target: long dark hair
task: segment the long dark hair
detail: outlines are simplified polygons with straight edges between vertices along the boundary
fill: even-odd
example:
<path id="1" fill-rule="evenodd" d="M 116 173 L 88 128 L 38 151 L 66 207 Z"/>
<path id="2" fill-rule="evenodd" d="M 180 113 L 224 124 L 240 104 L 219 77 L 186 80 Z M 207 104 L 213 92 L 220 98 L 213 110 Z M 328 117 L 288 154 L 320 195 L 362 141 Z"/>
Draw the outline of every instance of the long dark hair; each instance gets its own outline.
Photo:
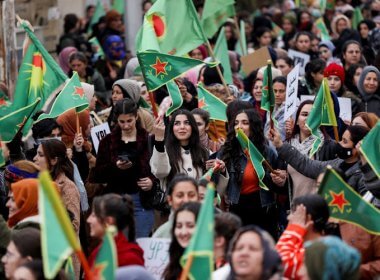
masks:
<path id="1" fill-rule="evenodd" d="M 294 125 L 293 130 L 290 136 L 287 140 L 289 140 L 293 138 L 298 134 L 300 134 L 300 129 L 298 124 L 297 124 L 299 117 L 300 114 L 302 109 L 305 105 L 311 105 L 315 102 L 312 100 L 304 100 L 299 106 L 297 110 Z"/>
<path id="2" fill-rule="evenodd" d="M 228 128 L 227 137 L 226 141 L 223 147 L 223 159 L 226 163 L 227 167 L 230 162 L 237 162 L 241 154 L 241 148 L 239 143 L 236 138 L 235 123 L 236 117 L 241 113 L 246 113 L 248 117 L 250 129 L 250 135 L 248 136 L 250 140 L 263 155 L 265 157 L 266 153 L 265 148 L 267 142 L 264 136 L 262 121 L 260 116 L 258 112 L 254 109 L 246 109 L 235 112 L 236 113 L 228 124 Z"/>
<path id="3" fill-rule="evenodd" d="M 198 128 L 195 120 L 192 114 L 188 110 L 180 109 L 173 114 L 166 132 L 166 138 L 165 145 L 166 149 L 169 159 L 171 167 L 171 171 L 168 177 L 169 182 L 177 172 L 178 173 L 182 172 L 180 166 L 183 166 L 183 161 L 181 153 L 181 146 L 179 140 L 174 136 L 173 129 L 176 118 L 179 115 L 185 115 L 187 118 L 192 129 L 192 132 L 189 140 L 189 144 L 192 161 L 194 168 L 198 169 L 199 168 L 204 169 L 204 164 L 208 157 L 206 148 L 205 150 L 200 143 L 199 134 Z M 199 176 L 202 174 L 196 174 Z"/>
<path id="4" fill-rule="evenodd" d="M 62 141 L 55 139 L 51 139 L 47 140 L 41 141 L 42 150 L 43 150 L 49 170 L 53 180 L 57 179 L 58 176 L 62 173 L 72 181 L 74 181 L 74 168 L 72 163 L 67 155 L 67 150 L 65 145 Z M 56 159 L 56 164 L 52 166 L 51 162 Z"/>
<path id="5" fill-rule="evenodd" d="M 104 224 L 106 217 L 114 217 L 118 231 L 123 231 L 128 239 L 129 242 L 135 242 L 135 231 L 134 208 L 132 198 L 126 194 L 122 196 L 120 195 L 111 193 L 101 196 L 95 197 L 93 203 L 93 211 L 97 218 Z"/>
<path id="6" fill-rule="evenodd" d="M 319 58 L 318 58 L 316 59 L 315 59 L 306 64 L 305 69 L 305 78 L 306 80 L 313 89 L 317 87 L 316 86 L 312 74 L 313 73 L 323 72 L 323 71 L 326 67 L 326 62 L 323 60 Z"/>
<path id="7" fill-rule="evenodd" d="M 182 268 L 179 262 L 181 257 L 186 249 L 182 248 L 174 234 L 176 226 L 177 218 L 179 213 L 184 211 L 188 211 L 194 214 L 196 222 L 199 213 L 201 204 L 197 202 L 187 202 L 178 208 L 174 215 L 173 225 L 171 231 L 172 239 L 171 243 L 169 247 L 169 262 L 163 273 L 163 278 L 166 280 L 174 280 L 178 279 L 179 275 L 181 274 Z"/>

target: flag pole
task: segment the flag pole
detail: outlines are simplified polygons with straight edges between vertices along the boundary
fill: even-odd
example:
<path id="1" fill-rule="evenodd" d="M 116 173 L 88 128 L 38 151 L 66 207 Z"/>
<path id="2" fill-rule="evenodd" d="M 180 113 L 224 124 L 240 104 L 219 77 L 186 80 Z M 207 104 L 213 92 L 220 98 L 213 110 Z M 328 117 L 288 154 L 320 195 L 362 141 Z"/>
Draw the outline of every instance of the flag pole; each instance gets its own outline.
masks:
<path id="1" fill-rule="evenodd" d="M 192 255 L 190 255 L 186 262 L 186 264 L 184 268 L 181 273 L 180 280 L 187 280 L 187 278 L 191 268 L 194 256 Z"/>
<path id="2" fill-rule="evenodd" d="M 22 131 L 26 123 L 30 118 L 32 114 L 33 114 L 36 107 L 40 102 L 41 100 L 41 98 L 38 98 L 36 104 L 35 104 L 33 109 L 25 120 L 19 128 L 16 134 L 15 135 L 19 134 L 20 132 L 21 131 Z"/>
<path id="3" fill-rule="evenodd" d="M 152 106 L 152 111 L 155 118 L 159 117 L 158 116 L 158 112 L 157 111 L 155 99 L 153 93 L 154 92 L 148 91 L 149 98 Z"/>
<path id="4" fill-rule="evenodd" d="M 93 280 L 95 279 L 93 274 L 88 263 L 86 258 L 82 250 L 80 249 L 78 250 L 75 251 L 75 252 L 79 259 L 81 264 L 82 264 L 85 275 L 85 279 L 88 280 Z"/>
<path id="5" fill-rule="evenodd" d="M 76 128 L 77 134 L 80 134 L 80 128 L 79 115 L 77 111 L 76 114 Z"/>
<path id="6" fill-rule="evenodd" d="M 333 126 L 334 136 L 334 137 L 337 143 L 338 142 L 341 140 L 339 140 L 339 136 L 337 126 Z"/>
<path id="7" fill-rule="evenodd" d="M 271 66 L 273 61 L 269 60 L 267 62 L 267 71 L 268 89 L 268 94 L 270 98 L 272 90 L 272 72 L 269 74 L 268 68 L 269 64 Z M 273 129 L 274 129 L 274 123 L 272 118 L 273 108 L 274 107 L 270 106 L 270 113 L 269 117 L 270 121 L 270 128 Z M 272 71 L 273 70 L 271 68 L 270 71 Z M 270 77 L 271 79 L 269 79 Z"/>
<path id="8" fill-rule="evenodd" d="M 275 171 L 266 159 L 264 159 L 263 164 L 269 169 L 271 173 L 275 173 L 273 172 Z"/>

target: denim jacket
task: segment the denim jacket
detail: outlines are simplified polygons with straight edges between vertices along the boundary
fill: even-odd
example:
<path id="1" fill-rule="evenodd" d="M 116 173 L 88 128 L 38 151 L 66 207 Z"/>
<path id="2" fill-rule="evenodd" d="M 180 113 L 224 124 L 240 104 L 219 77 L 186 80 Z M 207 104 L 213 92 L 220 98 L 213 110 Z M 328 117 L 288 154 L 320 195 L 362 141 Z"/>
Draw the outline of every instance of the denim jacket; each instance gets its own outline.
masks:
<path id="1" fill-rule="evenodd" d="M 247 158 L 241 150 L 237 165 L 232 162 L 228 162 L 227 168 L 230 178 L 228 182 L 227 189 L 228 200 L 230 204 L 238 204 L 240 196 L 241 188 L 241 183 L 243 176 L 247 163 Z M 273 190 L 276 188 L 273 183 L 270 176 L 270 172 L 266 170 L 266 174 L 263 181 L 270 190 L 268 191 L 260 188 L 260 193 L 261 203 L 262 207 L 269 207 L 275 205 L 275 200 Z M 266 158 L 270 165 L 275 169 L 276 162 L 277 156 L 276 152 L 268 146 L 266 146 Z M 239 170 L 237 170 L 236 166 L 240 166 Z"/>

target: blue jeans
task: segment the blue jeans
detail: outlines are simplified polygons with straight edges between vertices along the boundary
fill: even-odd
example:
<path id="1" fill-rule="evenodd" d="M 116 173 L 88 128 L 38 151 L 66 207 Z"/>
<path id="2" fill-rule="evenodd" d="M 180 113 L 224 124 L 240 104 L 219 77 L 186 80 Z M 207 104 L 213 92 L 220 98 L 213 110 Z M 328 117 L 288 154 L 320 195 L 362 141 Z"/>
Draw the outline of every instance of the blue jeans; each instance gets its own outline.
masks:
<path id="1" fill-rule="evenodd" d="M 141 201 L 138 192 L 137 194 L 133 194 L 131 195 L 134 205 L 134 213 L 136 229 L 136 238 L 150 237 L 149 236 L 152 230 L 154 222 L 154 210 L 152 209 L 144 209 L 141 203 Z"/>

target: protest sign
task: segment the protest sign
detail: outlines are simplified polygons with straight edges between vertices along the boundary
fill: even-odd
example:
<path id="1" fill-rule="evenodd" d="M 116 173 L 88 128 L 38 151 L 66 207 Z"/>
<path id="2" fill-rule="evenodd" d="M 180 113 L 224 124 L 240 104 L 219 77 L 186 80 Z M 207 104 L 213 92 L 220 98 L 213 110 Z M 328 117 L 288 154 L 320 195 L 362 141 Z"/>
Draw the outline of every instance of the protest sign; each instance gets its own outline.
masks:
<path id="1" fill-rule="evenodd" d="M 98 149 L 100 141 L 108 134 L 110 134 L 110 129 L 108 124 L 107 122 L 100 125 L 91 128 L 91 136 L 96 153 L 98 152 Z"/>
<path id="2" fill-rule="evenodd" d="M 171 240 L 168 238 L 138 238 L 137 242 L 144 252 L 145 267 L 151 274 L 156 280 L 162 279 L 163 272 L 167 265 L 169 261 L 169 255 L 168 251 Z"/>
<path id="3" fill-rule="evenodd" d="M 286 94 L 285 109 L 284 118 L 285 122 L 289 117 L 291 117 L 293 114 L 297 109 L 297 99 L 298 85 L 298 81 L 300 65 L 298 64 L 297 64 L 288 75 L 287 78 Z"/>
<path id="4" fill-rule="evenodd" d="M 300 68 L 299 75 L 304 76 L 305 72 L 305 68 L 306 64 L 310 61 L 310 56 L 307 54 L 293 50 L 294 49 L 289 49 L 288 52 L 288 56 L 294 60 L 294 65 L 300 64 Z"/>
<path id="5" fill-rule="evenodd" d="M 247 75 L 248 75 L 253 71 L 257 69 L 267 65 L 267 61 L 272 59 L 271 58 L 267 47 L 262 47 L 254 52 L 254 53 L 249 54 L 240 58 L 241 59 L 243 72 Z"/>

